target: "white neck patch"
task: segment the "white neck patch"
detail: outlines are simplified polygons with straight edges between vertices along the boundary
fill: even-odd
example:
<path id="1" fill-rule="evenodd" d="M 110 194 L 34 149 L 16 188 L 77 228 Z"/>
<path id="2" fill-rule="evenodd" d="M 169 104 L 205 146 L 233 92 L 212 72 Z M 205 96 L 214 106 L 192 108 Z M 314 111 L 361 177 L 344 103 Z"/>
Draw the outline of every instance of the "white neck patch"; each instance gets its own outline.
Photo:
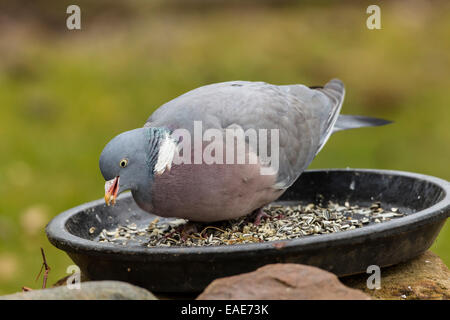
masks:
<path id="1" fill-rule="evenodd" d="M 159 175 L 163 173 L 167 169 L 170 171 L 174 156 L 177 149 L 177 145 L 175 141 L 170 136 L 167 132 L 160 144 L 157 161 L 154 168 L 154 173 Z"/>

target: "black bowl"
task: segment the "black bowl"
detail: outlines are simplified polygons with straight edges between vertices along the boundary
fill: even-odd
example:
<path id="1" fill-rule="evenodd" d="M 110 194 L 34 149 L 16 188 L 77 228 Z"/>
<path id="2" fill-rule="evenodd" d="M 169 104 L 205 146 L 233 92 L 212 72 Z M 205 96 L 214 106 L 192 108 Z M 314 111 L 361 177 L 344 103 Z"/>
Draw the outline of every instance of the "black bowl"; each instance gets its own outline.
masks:
<path id="1" fill-rule="evenodd" d="M 294 185 L 278 201 L 315 202 L 317 195 L 321 193 L 326 199 L 342 203 L 347 201 L 361 205 L 368 205 L 379 200 L 384 208 L 397 207 L 407 216 L 342 232 L 280 241 L 209 247 L 171 247 L 151 248 L 140 246 L 125 246 L 94 241 L 102 229 L 113 229 L 118 226 L 134 222 L 141 227 L 156 217 L 139 209 L 129 193 L 122 195 L 114 207 L 107 207 L 101 199 L 71 209 L 60 214 L 49 223 L 46 230 L 50 242 L 67 253 L 90 280 L 120 280 L 135 284 L 155 292 L 199 292 L 214 279 L 255 270 L 261 266 L 272 263 L 298 263 L 316 266 L 341 276 L 365 272 L 370 265 L 387 266 L 408 260 L 426 251 L 432 244 L 450 213 L 450 183 L 434 177 L 398 171 L 351 169 L 305 171 Z M 95 227 L 95 233 L 89 234 L 90 227 Z"/>

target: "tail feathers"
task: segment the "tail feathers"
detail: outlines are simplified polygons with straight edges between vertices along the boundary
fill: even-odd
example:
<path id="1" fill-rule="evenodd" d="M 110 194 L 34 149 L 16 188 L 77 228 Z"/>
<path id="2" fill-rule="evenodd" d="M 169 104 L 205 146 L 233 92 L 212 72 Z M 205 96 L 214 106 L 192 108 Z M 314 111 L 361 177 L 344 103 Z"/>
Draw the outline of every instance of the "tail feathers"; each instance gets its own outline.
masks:
<path id="1" fill-rule="evenodd" d="M 376 118 L 363 116 L 347 115 L 339 115 L 339 116 L 333 128 L 333 133 L 344 130 L 357 128 L 366 127 L 380 126 L 392 123 L 392 121 Z"/>

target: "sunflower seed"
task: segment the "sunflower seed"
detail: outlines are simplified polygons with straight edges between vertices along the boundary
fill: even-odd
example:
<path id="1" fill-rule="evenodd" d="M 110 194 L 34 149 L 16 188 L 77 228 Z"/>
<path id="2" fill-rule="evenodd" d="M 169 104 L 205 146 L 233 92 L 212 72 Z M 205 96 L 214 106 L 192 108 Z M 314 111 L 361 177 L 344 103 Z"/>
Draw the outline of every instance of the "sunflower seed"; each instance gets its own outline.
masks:
<path id="1" fill-rule="evenodd" d="M 154 247 L 161 246 L 165 247 L 178 246 L 206 246 L 227 245 L 291 239 L 307 236 L 333 233 L 356 229 L 371 223 L 379 223 L 400 217 L 404 215 L 395 208 L 391 208 L 391 212 L 385 212 L 380 202 L 374 202 L 368 207 L 361 207 L 346 200 L 343 206 L 337 203 L 328 202 L 326 207 L 323 203 L 325 197 L 321 196 L 317 204 L 282 206 L 277 204 L 268 206 L 263 209 L 269 218 L 262 218 L 260 225 L 255 225 L 249 216 L 209 225 L 197 223 L 190 227 L 185 219 L 176 219 L 160 223 L 158 218 L 154 219 L 148 226 L 139 226 L 135 223 L 129 223 L 125 226 L 119 226 L 113 230 L 103 230 L 96 239 L 100 242 L 108 242 L 116 244 Z M 202 230 L 192 232 L 188 230 Z"/>

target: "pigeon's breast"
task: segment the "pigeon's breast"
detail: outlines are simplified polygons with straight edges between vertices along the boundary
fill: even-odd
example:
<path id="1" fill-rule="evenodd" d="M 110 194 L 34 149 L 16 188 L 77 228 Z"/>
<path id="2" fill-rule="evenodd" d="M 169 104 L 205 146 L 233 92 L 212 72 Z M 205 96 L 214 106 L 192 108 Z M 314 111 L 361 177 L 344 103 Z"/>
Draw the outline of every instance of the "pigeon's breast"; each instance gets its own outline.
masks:
<path id="1" fill-rule="evenodd" d="M 152 212 L 160 216 L 184 218 L 193 221 L 209 222 L 236 218 L 247 214 L 277 199 L 284 191 L 271 187 L 275 184 L 276 176 L 272 175 L 261 175 L 259 164 L 203 164 L 184 164 L 172 166 L 171 171 L 167 170 L 160 175 L 155 175 L 152 190 Z"/>

